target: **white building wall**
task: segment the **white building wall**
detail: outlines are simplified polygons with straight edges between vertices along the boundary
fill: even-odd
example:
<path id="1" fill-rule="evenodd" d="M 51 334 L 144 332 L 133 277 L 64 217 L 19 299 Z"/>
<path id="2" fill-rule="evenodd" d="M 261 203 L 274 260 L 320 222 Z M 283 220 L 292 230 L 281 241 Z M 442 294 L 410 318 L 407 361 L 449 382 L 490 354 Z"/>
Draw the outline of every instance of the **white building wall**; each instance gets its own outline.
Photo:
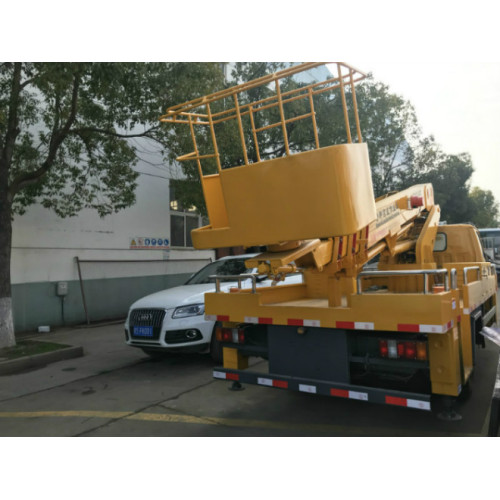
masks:
<path id="1" fill-rule="evenodd" d="M 182 259 L 199 261 L 214 258 L 214 252 L 210 250 L 199 251 L 191 249 L 164 247 L 153 250 L 130 250 L 131 240 L 138 237 L 147 237 L 170 240 L 169 179 L 158 176 L 139 175 L 135 206 L 102 218 L 93 210 L 84 210 L 76 217 L 61 219 L 53 212 L 39 205 L 31 206 L 24 215 L 15 217 L 13 229 L 13 246 L 11 271 L 13 284 L 78 279 L 75 257 L 84 260 L 158 260 L 171 261 L 167 272 L 182 273 L 193 272 L 192 263 L 176 261 Z M 86 278 L 115 278 L 119 277 L 155 275 L 165 271 L 167 266 L 160 263 L 125 263 L 121 264 L 99 263 L 86 266 Z M 137 170 L 146 172 L 146 166 L 142 163 Z"/>
<path id="2" fill-rule="evenodd" d="M 131 207 L 101 219 L 94 210 L 83 210 L 76 217 L 61 219 L 54 212 L 39 205 L 30 206 L 25 214 L 14 218 L 11 268 L 14 320 L 17 331 L 29 330 L 40 324 L 65 324 L 123 317 L 131 303 L 142 295 L 183 283 L 187 277 L 215 258 L 215 251 L 156 245 L 155 249 L 131 249 L 131 241 L 140 237 L 170 241 L 170 217 L 169 178 L 180 176 L 178 171 L 140 162 L 135 169 L 141 173 L 137 180 L 136 203 Z M 69 282 L 69 292 L 65 300 L 63 315 L 55 283 L 60 281 Z M 86 299 L 86 306 L 81 291 L 76 256 L 81 262 L 80 267 Z"/>

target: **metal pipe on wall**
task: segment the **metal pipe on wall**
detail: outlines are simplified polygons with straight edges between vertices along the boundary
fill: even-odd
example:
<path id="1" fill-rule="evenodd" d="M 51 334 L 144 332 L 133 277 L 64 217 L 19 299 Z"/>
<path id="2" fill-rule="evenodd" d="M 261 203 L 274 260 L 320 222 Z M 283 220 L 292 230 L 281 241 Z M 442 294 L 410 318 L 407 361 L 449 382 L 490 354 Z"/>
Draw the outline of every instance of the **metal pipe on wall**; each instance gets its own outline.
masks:
<path id="1" fill-rule="evenodd" d="M 87 325 L 90 325 L 90 320 L 89 313 L 86 301 L 85 293 L 83 283 L 83 279 L 80 264 L 85 263 L 139 263 L 168 262 L 211 262 L 212 259 L 155 259 L 148 260 L 132 259 L 125 260 L 127 259 L 111 259 L 83 260 L 76 256 L 75 259 L 77 266 L 79 281 L 86 321 Z"/>

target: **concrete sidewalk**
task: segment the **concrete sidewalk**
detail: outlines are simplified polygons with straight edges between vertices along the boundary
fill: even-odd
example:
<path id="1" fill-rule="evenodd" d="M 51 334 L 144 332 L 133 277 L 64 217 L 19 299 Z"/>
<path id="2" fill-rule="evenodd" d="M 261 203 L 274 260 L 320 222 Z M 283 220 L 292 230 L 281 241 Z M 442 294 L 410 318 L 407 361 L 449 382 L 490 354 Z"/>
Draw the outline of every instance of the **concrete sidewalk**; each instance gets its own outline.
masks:
<path id="1" fill-rule="evenodd" d="M 123 322 L 92 327 L 62 328 L 50 333 L 40 333 L 22 334 L 17 336 L 17 340 L 32 339 L 83 347 L 83 357 L 61 360 L 26 372 L 0 376 L 0 401 L 47 389 L 112 370 L 118 369 L 149 359 L 140 349 L 131 348 L 125 344 Z"/>

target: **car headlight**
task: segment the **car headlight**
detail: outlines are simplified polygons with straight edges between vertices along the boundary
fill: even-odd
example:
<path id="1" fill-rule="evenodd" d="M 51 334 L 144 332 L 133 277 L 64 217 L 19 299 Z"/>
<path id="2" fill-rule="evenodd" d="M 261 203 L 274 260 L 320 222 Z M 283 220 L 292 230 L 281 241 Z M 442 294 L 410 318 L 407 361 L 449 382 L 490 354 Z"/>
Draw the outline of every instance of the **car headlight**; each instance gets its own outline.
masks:
<path id="1" fill-rule="evenodd" d="M 205 309 L 204 304 L 192 304 L 194 305 L 183 306 L 176 308 L 173 313 L 171 318 L 181 318 L 200 315 L 204 314 Z"/>

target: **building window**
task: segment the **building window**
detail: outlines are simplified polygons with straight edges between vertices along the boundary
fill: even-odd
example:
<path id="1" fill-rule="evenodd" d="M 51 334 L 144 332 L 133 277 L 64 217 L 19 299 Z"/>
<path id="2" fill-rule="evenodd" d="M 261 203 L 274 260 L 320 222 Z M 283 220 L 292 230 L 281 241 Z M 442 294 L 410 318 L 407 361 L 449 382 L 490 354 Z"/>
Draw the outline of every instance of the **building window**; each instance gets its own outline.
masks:
<path id="1" fill-rule="evenodd" d="M 196 207 L 185 208 L 180 201 L 177 200 L 175 196 L 175 190 L 171 186 L 170 191 L 170 208 L 171 212 L 170 216 L 171 238 L 171 247 L 183 247 L 192 248 L 191 231 L 199 227 L 206 222 L 204 220 L 197 212 Z"/>

